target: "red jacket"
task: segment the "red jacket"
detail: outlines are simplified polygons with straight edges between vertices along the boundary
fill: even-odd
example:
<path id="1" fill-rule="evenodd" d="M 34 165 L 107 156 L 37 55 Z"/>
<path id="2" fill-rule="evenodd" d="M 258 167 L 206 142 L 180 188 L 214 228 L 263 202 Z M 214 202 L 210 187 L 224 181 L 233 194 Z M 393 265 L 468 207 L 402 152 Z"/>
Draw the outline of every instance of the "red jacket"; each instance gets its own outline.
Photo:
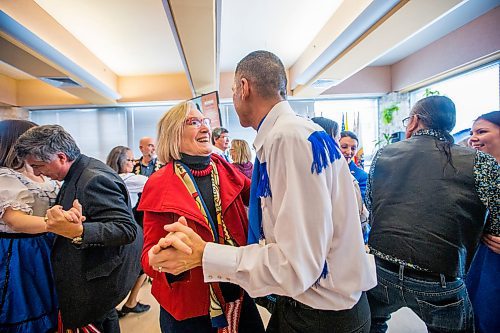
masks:
<path id="1" fill-rule="evenodd" d="M 166 274 L 155 271 L 149 264 L 148 252 L 152 246 L 156 245 L 160 238 L 166 235 L 163 226 L 177 221 L 180 216 L 185 216 L 189 226 L 199 234 L 204 241 L 213 241 L 209 227 L 191 195 L 187 190 L 179 177 L 175 175 L 172 161 L 150 177 L 144 188 L 138 209 L 144 211 L 144 245 L 142 253 L 142 265 L 146 274 L 153 278 L 152 293 L 163 308 L 177 320 L 182 320 L 208 314 L 209 306 L 209 293 L 208 284 L 204 283 L 202 268 L 198 267 L 178 276 L 179 280 L 170 284 L 167 280 Z M 248 204 L 250 188 L 250 180 L 236 170 L 220 156 L 212 154 L 211 159 L 215 162 L 219 176 L 223 219 L 231 235 L 239 246 L 246 245 L 248 225 L 247 213 L 244 206 Z"/>

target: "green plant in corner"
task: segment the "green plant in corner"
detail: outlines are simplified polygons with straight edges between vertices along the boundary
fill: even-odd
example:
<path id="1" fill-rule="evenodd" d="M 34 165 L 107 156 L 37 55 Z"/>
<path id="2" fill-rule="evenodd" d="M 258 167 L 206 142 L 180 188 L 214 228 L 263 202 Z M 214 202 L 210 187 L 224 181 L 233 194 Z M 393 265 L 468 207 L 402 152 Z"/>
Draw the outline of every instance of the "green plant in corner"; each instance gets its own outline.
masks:
<path id="1" fill-rule="evenodd" d="M 382 148 L 387 145 L 390 144 L 391 136 L 391 134 L 387 133 L 382 133 L 383 138 L 374 141 L 375 143 L 375 147 L 379 149 Z"/>
<path id="2" fill-rule="evenodd" d="M 427 97 L 436 95 L 440 95 L 440 92 L 436 90 L 434 91 L 429 88 L 426 88 L 424 93 L 424 97 Z"/>
<path id="3" fill-rule="evenodd" d="M 394 113 L 398 111 L 400 108 L 398 104 L 393 104 L 387 107 L 382 110 L 382 119 L 383 123 L 387 125 L 391 124 L 392 121 L 394 117 Z"/>

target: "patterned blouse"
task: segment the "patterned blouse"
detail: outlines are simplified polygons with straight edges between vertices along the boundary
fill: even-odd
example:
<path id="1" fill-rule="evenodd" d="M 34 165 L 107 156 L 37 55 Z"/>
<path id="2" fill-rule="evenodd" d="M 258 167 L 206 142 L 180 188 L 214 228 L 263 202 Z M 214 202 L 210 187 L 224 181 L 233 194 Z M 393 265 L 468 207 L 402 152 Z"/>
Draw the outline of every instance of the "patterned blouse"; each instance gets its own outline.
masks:
<path id="1" fill-rule="evenodd" d="M 475 189 L 482 203 L 487 207 L 489 212 L 488 221 L 483 232 L 496 236 L 500 236 L 500 165 L 493 157 L 480 151 L 476 151 L 474 162 L 473 172 L 475 179 Z M 372 162 L 369 175 L 367 186 L 365 202 L 367 208 L 371 213 L 372 207 L 372 183 L 374 168 L 382 150 L 381 148 L 375 156 Z M 428 270 L 413 264 L 383 253 L 370 247 L 371 253 L 380 258 L 388 261 L 406 266 L 417 270 L 428 271 Z M 441 141 L 448 141 L 443 132 L 431 129 L 423 129 L 414 133 L 413 136 L 417 136 L 426 135 L 435 137 Z"/>
<path id="2" fill-rule="evenodd" d="M 24 212 L 27 214 L 37 216 L 44 216 L 47 209 L 55 204 L 56 199 L 60 186 L 58 182 L 45 178 L 43 183 L 36 182 L 28 178 L 21 173 L 4 167 L 0 167 L 0 232 L 15 233 L 2 219 L 3 214 L 7 208 Z"/>

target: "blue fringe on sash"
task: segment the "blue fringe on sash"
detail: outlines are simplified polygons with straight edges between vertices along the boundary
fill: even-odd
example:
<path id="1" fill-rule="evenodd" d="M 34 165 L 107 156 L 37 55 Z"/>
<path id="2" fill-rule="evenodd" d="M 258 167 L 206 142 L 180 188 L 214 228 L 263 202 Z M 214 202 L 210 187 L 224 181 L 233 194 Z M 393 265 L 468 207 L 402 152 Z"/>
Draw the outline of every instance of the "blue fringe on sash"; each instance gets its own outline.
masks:
<path id="1" fill-rule="evenodd" d="M 308 139 L 311 143 L 312 147 L 313 161 L 311 167 L 311 173 L 315 173 L 320 174 L 322 170 L 327 168 L 329 164 L 334 162 L 336 160 L 341 158 L 341 155 L 338 146 L 331 136 L 323 131 L 316 131 L 311 134 Z M 326 260 L 325 262 L 321 274 L 316 281 L 315 284 L 319 284 L 321 278 L 327 278 L 328 272 L 328 266 Z"/>
<path id="2" fill-rule="evenodd" d="M 266 162 L 259 164 L 259 176 L 257 180 L 258 183 L 257 188 L 257 192 L 256 192 L 258 197 L 272 197 L 272 195 L 270 187 L 269 178 L 266 167 L 267 163 Z"/>
<path id="3" fill-rule="evenodd" d="M 321 279 L 323 278 L 323 279 L 327 277 L 328 273 L 328 266 L 326 261 L 325 261 L 323 269 L 321 274 L 318 278 L 315 283 L 315 285 L 318 285 Z"/>
<path id="4" fill-rule="evenodd" d="M 335 160 L 341 158 L 340 152 L 336 143 L 330 135 L 323 131 L 316 131 L 311 134 L 308 139 L 311 143 L 312 146 L 313 160 L 311 167 L 311 173 L 315 173 L 319 174 L 331 163 Z"/>

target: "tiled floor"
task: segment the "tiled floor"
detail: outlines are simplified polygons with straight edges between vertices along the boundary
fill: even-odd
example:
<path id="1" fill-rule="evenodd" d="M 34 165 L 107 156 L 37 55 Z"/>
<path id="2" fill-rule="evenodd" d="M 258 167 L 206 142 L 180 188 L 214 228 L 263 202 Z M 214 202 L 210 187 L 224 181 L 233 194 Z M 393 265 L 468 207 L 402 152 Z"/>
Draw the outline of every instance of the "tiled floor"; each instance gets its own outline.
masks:
<path id="1" fill-rule="evenodd" d="M 142 288 L 139 295 L 139 300 L 143 303 L 151 305 L 151 310 L 145 313 L 139 314 L 128 314 L 120 320 L 121 333 L 160 333 L 159 322 L 159 305 L 153 297 L 150 292 L 151 285 L 147 282 Z M 407 308 L 403 308 L 393 314 L 392 318 L 389 322 L 389 333 L 423 333 L 427 332 L 426 328 L 422 321 L 410 310 Z M 259 307 L 263 319 L 266 325 L 269 318 L 269 313 L 264 309 Z"/>

